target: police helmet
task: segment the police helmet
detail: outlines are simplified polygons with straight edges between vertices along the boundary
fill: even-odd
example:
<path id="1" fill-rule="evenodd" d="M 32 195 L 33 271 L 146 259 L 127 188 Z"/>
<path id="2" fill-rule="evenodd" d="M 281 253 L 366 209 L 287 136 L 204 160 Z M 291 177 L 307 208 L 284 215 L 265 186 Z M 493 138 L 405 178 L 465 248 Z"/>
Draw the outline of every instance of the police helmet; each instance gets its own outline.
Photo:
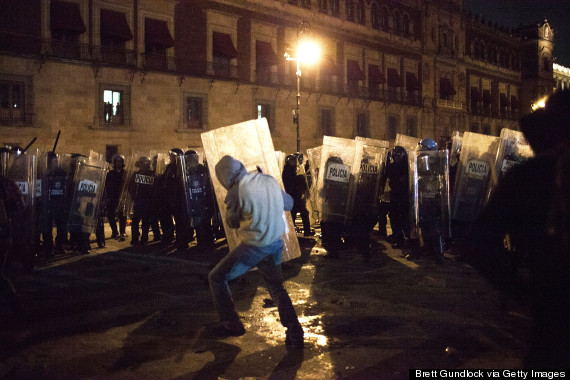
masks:
<path id="1" fill-rule="evenodd" d="M 401 146 L 394 146 L 392 150 L 392 157 L 403 157 L 407 156 L 407 153 L 405 149 Z"/>
<path id="2" fill-rule="evenodd" d="M 112 158 L 112 161 L 111 161 L 114 166 L 115 162 L 120 160 L 121 161 L 124 163 L 125 159 L 123 155 L 119 154 L 115 154 Z"/>
<path id="3" fill-rule="evenodd" d="M 420 152 L 421 151 L 432 151 L 437 150 L 437 143 L 432 139 L 422 139 L 418 144 Z"/>
<path id="4" fill-rule="evenodd" d="M 171 155 L 179 156 L 183 156 L 184 154 L 184 152 L 179 148 L 174 148 L 169 151 L 170 156 Z"/>
<path id="5" fill-rule="evenodd" d="M 193 164 L 195 165 L 199 163 L 199 157 L 198 153 L 194 150 L 187 150 L 184 154 L 185 159 L 186 159 L 189 164 Z"/>
<path id="6" fill-rule="evenodd" d="M 136 161 L 135 166 L 138 168 L 146 168 L 150 167 L 151 162 L 149 157 L 145 156 L 142 156 Z"/>
<path id="7" fill-rule="evenodd" d="M 285 162 L 288 166 L 290 163 L 291 162 L 297 162 L 297 159 L 295 155 L 293 154 L 288 154 L 285 159 Z"/>

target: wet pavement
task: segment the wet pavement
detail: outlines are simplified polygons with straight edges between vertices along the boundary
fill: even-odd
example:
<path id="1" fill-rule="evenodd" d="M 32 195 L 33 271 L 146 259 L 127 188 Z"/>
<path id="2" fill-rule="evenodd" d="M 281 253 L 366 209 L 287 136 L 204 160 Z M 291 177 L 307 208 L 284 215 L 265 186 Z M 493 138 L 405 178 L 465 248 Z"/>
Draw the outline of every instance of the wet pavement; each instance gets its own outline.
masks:
<path id="1" fill-rule="evenodd" d="M 526 307 L 494 290 L 474 269 L 454 256 L 447 255 L 444 265 L 436 265 L 434 258 L 406 261 L 401 250 L 394 249 L 382 239 L 375 238 L 372 259 L 367 263 L 354 248 L 346 247 L 338 259 L 327 258 L 318 238 L 300 238 L 302 256 L 283 265 L 285 283 L 305 331 L 305 350 L 287 350 L 284 343 L 285 333 L 278 320 L 277 310 L 268 303 L 269 295 L 256 271 L 252 271 L 231 283 L 234 301 L 247 331 L 242 337 L 217 338 L 207 333 L 206 325 L 216 322 L 216 317 L 207 283 L 207 273 L 228 250 L 224 240 L 217 241 L 215 250 L 205 251 L 194 246 L 182 251 L 175 251 L 158 243 L 132 247 L 129 243 L 108 239 L 105 248 L 98 248 L 83 256 L 60 256 L 40 264 L 34 273 L 25 273 L 16 262 L 7 270 L 20 294 L 29 318 L 24 320 L 14 317 L 4 299 L 0 299 L 0 378 L 43 379 L 315 379 L 407 379 L 410 368 L 520 368 L 527 346 L 526 338 L 531 321 Z"/>

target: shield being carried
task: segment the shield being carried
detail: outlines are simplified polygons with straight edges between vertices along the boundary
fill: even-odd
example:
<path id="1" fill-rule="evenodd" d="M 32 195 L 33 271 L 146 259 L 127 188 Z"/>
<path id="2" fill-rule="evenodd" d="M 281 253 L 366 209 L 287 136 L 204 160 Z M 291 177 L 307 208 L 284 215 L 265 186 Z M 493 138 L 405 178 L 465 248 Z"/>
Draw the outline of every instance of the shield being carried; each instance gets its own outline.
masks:
<path id="1" fill-rule="evenodd" d="M 380 181 L 385 168 L 389 142 L 370 138 L 356 137 L 355 161 L 358 171 L 355 177 L 355 194 L 352 205 L 352 217 L 353 221 L 359 221 L 360 226 L 362 223 L 375 225 L 378 218 L 378 210 L 380 191 Z"/>
<path id="2" fill-rule="evenodd" d="M 321 162 L 319 170 L 320 172 L 317 184 L 318 200 L 319 210 L 321 210 L 321 222 L 331 222 L 335 223 L 346 224 L 350 222 L 350 211 L 349 207 L 354 187 L 354 177 L 358 171 L 355 160 L 356 140 L 328 136 L 324 136 L 321 152 Z"/>
<path id="3" fill-rule="evenodd" d="M 415 151 L 411 153 L 413 165 L 409 168 L 413 179 L 410 185 L 411 201 L 412 225 L 416 232 L 419 230 L 424 238 L 441 236 L 448 239 L 451 235 L 450 228 L 449 172 L 449 150 L 438 150 L 436 151 Z"/>
<path id="4" fill-rule="evenodd" d="M 71 199 L 70 212 L 68 222 L 68 228 L 70 232 L 75 232 L 92 233 L 96 227 L 99 208 L 106 177 L 107 165 L 105 161 L 92 159 L 85 157 L 79 159 L 75 166 L 75 170 L 73 178 L 73 195 Z"/>
<path id="5" fill-rule="evenodd" d="M 452 219 L 455 220 L 468 223 L 473 222 L 482 208 L 486 199 L 492 169 L 495 164 L 499 141 L 499 137 L 491 136 L 469 132 L 465 132 L 462 139 L 462 145 L 456 177 L 452 202 Z"/>
<path id="6" fill-rule="evenodd" d="M 320 212 L 318 204 L 318 197 L 317 186 L 319 174 L 320 162 L 320 158 L 321 154 L 322 146 L 311 148 L 306 150 L 307 158 L 309 165 L 309 170 L 310 171 L 306 172 L 309 188 L 309 198 L 311 210 L 311 223 L 317 223 L 320 219 Z"/>
<path id="7" fill-rule="evenodd" d="M 35 238 L 36 230 L 36 198 L 37 158 L 35 154 L 25 153 L 11 153 L 9 159 L 7 170 L 6 177 L 14 182 L 19 188 L 24 200 L 24 212 L 17 219 L 12 221 L 12 226 L 14 247 L 14 251 L 19 253 L 22 262 L 27 269 L 33 268 L 37 239 Z"/>
<path id="8" fill-rule="evenodd" d="M 216 197 L 222 218 L 230 251 L 234 249 L 240 244 L 236 230 L 228 227 L 225 219 L 226 209 L 224 201 L 227 191 L 219 182 L 215 174 L 215 165 L 224 155 L 229 155 L 242 162 L 248 171 L 260 170 L 264 173 L 273 176 L 283 189 L 281 174 L 281 169 L 278 165 L 273 144 L 266 119 L 263 118 L 244 122 L 202 133 L 201 136 Z M 286 229 L 283 239 L 284 247 L 282 255 L 283 261 L 287 261 L 299 257 L 301 253 L 295 229 L 290 212 L 284 212 L 283 217 L 286 223 Z"/>
<path id="9" fill-rule="evenodd" d="M 509 169 L 531 158 L 534 154 L 528 142 L 525 138 L 523 133 L 519 131 L 502 128 L 500 135 L 499 147 L 497 153 L 496 163 L 492 171 L 492 177 L 490 183 L 490 188 L 487 196 L 490 197 L 492 192 L 500 182 Z"/>

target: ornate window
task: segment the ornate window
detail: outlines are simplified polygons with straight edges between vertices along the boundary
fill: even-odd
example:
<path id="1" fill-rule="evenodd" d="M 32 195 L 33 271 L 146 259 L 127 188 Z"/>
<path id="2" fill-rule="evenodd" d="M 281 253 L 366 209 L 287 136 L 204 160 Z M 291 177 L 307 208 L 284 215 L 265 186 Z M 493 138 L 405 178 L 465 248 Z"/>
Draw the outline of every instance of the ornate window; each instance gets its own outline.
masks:
<path id="1" fill-rule="evenodd" d="M 380 11 L 379 7 L 377 3 L 372 3 L 371 8 L 371 23 L 373 28 L 378 30 L 381 26 L 380 19 Z"/>
<path id="2" fill-rule="evenodd" d="M 355 20 L 355 16 L 354 1 L 352 0 L 346 0 L 346 19 L 349 21 L 353 21 Z"/>
<path id="3" fill-rule="evenodd" d="M 364 1 L 362 0 L 357 0 L 357 5 L 356 3 L 357 11 L 357 22 L 363 25 L 365 24 L 365 12 Z"/>

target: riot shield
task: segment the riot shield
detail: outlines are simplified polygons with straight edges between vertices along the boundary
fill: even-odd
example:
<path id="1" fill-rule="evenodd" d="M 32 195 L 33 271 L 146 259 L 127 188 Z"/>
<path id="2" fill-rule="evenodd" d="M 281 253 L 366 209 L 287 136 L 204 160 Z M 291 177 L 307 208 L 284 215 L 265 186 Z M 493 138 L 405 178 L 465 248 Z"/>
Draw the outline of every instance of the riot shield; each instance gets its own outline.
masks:
<path id="1" fill-rule="evenodd" d="M 441 236 L 447 239 L 451 236 L 450 223 L 449 175 L 449 150 L 438 150 L 436 151 L 415 151 L 411 153 L 413 165 L 409 168 L 413 179 L 410 184 L 412 225 L 417 237 L 417 231 L 420 230 L 423 237 L 434 236 Z"/>
<path id="2" fill-rule="evenodd" d="M 202 222 L 211 223 L 211 218 L 214 211 L 212 202 L 213 196 L 212 191 L 212 187 L 210 183 L 210 176 L 208 170 L 204 165 L 200 164 L 200 159 L 198 155 L 195 157 L 185 156 L 185 166 L 183 179 L 184 181 L 185 198 L 187 210 L 190 220 L 191 226 L 195 228 L 199 226 Z"/>
<path id="3" fill-rule="evenodd" d="M 377 221 L 380 190 L 380 182 L 385 168 L 389 142 L 370 138 L 356 137 L 355 164 L 359 169 L 356 176 L 355 193 L 351 207 L 351 212 L 353 220 L 363 218 L 373 220 L 375 225 Z"/>
<path id="4" fill-rule="evenodd" d="M 105 183 L 107 168 L 107 162 L 100 160 L 95 160 L 88 158 L 79 158 L 75 166 L 72 185 L 73 194 L 71 201 L 68 223 L 68 228 L 70 232 L 92 233 L 97 225 L 98 211 Z"/>
<path id="5" fill-rule="evenodd" d="M 490 136 L 471 132 L 465 132 L 462 139 L 462 145 L 456 177 L 452 202 L 452 219 L 455 220 L 468 223 L 473 222 L 482 208 L 486 199 L 492 168 L 495 164 L 499 141 L 499 137 Z"/>
<path id="6" fill-rule="evenodd" d="M 280 151 L 276 151 L 275 153 L 278 164 L 278 167 L 281 168 L 282 171 L 285 165 L 285 161 L 287 154 L 284 152 Z"/>
<path id="7" fill-rule="evenodd" d="M 309 190 L 310 194 L 309 199 L 310 203 L 311 211 L 310 215 L 312 223 L 317 223 L 320 219 L 320 211 L 318 205 L 318 199 L 317 184 L 319 175 L 320 159 L 322 147 L 320 146 L 311 149 L 307 149 L 307 158 L 309 165 L 309 171 L 307 175 L 309 186 Z"/>
<path id="8" fill-rule="evenodd" d="M 215 164 L 225 155 L 229 155 L 242 162 L 248 171 L 261 170 L 266 174 L 273 176 L 283 189 L 281 174 L 281 169 L 278 165 L 273 144 L 266 119 L 262 118 L 240 123 L 206 132 L 201 134 L 202 141 L 209 168 L 211 180 L 213 184 L 218 205 L 221 213 L 230 250 L 235 249 L 240 243 L 235 229 L 228 228 L 225 218 L 226 212 L 224 201 L 227 191 L 219 182 L 215 174 Z M 283 237 L 284 247 L 282 256 L 284 262 L 299 257 L 301 253 L 293 221 L 289 212 L 284 212 L 283 217 L 286 222 L 286 230 Z"/>
<path id="9" fill-rule="evenodd" d="M 534 155 L 532 149 L 526 140 L 523 133 L 519 131 L 502 128 L 500 135 L 500 140 L 495 165 L 493 168 L 487 199 L 490 197 L 492 192 L 500 182 L 510 168 L 523 162 L 530 158 Z"/>
<path id="10" fill-rule="evenodd" d="M 131 219 L 132 219 L 133 203 L 130 190 L 131 183 L 133 178 L 133 173 L 138 170 L 135 166 L 137 161 L 140 156 L 135 154 L 125 158 L 125 165 L 123 170 L 125 171 L 124 179 L 121 185 L 121 193 L 119 197 L 119 200 L 116 213 L 119 215 L 123 215 Z"/>
<path id="11" fill-rule="evenodd" d="M 32 269 L 34 265 L 34 259 L 37 248 L 36 229 L 36 200 L 37 158 L 35 154 L 25 153 L 21 154 L 11 153 L 11 157 L 6 177 L 11 180 L 17 185 L 21 192 L 23 197 L 25 206 L 23 214 L 16 220 L 12 221 L 12 227 L 14 251 L 18 253 L 23 264 L 27 269 Z"/>
<path id="12" fill-rule="evenodd" d="M 356 141 L 351 139 L 327 136 L 324 136 L 321 151 L 321 160 L 319 169 L 320 173 L 318 178 L 317 187 L 318 201 L 321 221 L 345 224 L 349 223 L 351 218 L 349 206 L 351 203 L 351 198 L 354 193 L 355 177 L 359 170 L 355 161 Z"/>

